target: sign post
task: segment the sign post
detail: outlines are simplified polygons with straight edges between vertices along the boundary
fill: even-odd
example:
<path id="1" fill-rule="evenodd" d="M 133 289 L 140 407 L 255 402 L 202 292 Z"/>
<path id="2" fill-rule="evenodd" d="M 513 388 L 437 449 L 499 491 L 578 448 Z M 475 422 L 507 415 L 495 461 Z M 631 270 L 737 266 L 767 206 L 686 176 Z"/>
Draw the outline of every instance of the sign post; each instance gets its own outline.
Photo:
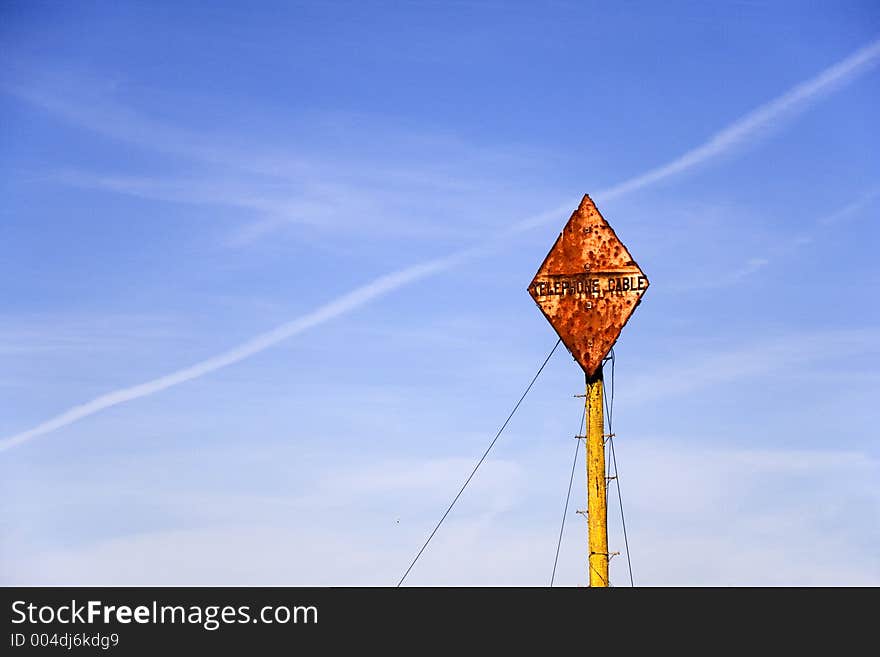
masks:
<path id="1" fill-rule="evenodd" d="M 603 374 L 601 365 L 595 374 L 587 377 L 586 384 L 587 436 L 586 435 L 588 549 L 589 581 L 590 587 L 607 587 L 609 580 L 609 555 L 607 533 L 607 484 L 605 464 L 605 444 L 603 406 Z"/>
<path id="2" fill-rule="evenodd" d="M 586 450 L 587 470 L 588 556 L 589 581 L 592 588 L 609 586 L 607 524 L 607 480 L 605 468 L 605 442 L 608 437 L 604 432 L 602 363 L 649 285 L 647 278 L 588 196 L 584 196 L 580 206 L 575 211 L 552 247 L 528 288 L 530 294 L 569 351 L 585 372 L 586 382 L 585 400 L 587 423 Z"/>

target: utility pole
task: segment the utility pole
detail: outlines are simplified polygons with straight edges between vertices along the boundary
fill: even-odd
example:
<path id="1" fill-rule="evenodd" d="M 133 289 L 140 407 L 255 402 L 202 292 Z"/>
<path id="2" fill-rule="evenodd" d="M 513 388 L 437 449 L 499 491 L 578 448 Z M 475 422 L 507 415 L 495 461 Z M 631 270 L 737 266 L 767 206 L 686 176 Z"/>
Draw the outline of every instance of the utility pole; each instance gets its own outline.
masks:
<path id="1" fill-rule="evenodd" d="M 607 530 L 607 484 L 605 468 L 605 441 L 603 407 L 603 371 L 601 365 L 594 374 L 586 377 L 586 394 L 585 399 L 587 423 L 586 445 L 588 546 L 589 583 L 591 587 L 609 587 L 609 560 Z"/>
<path id="2" fill-rule="evenodd" d="M 585 407 L 587 423 L 586 444 L 587 477 L 588 565 L 590 587 L 609 587 L 607 523 L 607 479 L 605 469 L 605 437 L 603 411 L 603 382 L 602 363 L 647 289 L 650 282 L 590 198 L 585 195 L 540 266 L 528 288 L 529 293 L 586 375 Z"/>

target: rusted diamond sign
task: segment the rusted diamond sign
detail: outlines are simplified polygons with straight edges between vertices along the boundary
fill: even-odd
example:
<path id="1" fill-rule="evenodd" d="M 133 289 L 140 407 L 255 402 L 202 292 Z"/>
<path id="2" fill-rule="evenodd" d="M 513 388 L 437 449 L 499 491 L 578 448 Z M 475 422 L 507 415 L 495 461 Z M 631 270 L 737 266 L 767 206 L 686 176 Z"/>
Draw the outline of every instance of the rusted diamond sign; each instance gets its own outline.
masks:
<path id="1" fill-rule="evenodd" d="M 572 215 L 530 284 L 529 292 L 566 347 L 589 376 L 594 374 L 609 351 L 649 285 L 649 281 L 589 197 L 585 195 L 579 207 Z"/>

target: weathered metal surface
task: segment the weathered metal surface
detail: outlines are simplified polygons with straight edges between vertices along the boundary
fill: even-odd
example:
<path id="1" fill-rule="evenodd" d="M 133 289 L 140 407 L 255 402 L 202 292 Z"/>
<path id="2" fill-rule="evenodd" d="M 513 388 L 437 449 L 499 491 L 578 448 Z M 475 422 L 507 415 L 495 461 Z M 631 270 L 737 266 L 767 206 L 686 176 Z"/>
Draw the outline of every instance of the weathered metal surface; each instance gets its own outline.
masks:
<path id="1" fill-rule="evenodd" d="M 646 277 L 589 197 L 585 195 L 578 209 L 574 212 L 553 246 L 529 286 L 528 291 L 575 359 L 589 376 L 593 375 L 617 339 L 621 330 L 639 303 L 649 283 Z"/>

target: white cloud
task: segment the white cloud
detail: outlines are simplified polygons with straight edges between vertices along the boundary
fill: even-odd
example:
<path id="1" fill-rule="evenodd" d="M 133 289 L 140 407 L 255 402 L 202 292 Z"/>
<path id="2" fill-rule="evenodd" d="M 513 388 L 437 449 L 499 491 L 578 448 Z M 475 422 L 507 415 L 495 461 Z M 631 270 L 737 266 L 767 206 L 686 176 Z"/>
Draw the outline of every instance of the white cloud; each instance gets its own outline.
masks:
<path id="1" fill-rule="evenodd" d="M 861 452 L 839 450 L 736 449 L 711 447 L 711 436 L 704 437 L 702 446 L 698 437 L 691 437 L 687 443 L 671 437 L 626 445 L 618 440 L 625 460 L 627 515 L 638 579 L 643 584 L 674 585 L 877 585 L 880 580 L 880 558 L 872 546 L 877 537 L 877 523 L 863 516 L 865 512 L 880 520 L 880 462 Z"/>
<path id="2" fill-rule="evenodd" d="M 656 370 L 644 369 L 643 373 L 635 374 L 619 394 L 623 398 L 635 401 L 654 400 L 666 397 L 676 397 L 694 391 L 768 373 L 792 371 L 828 361 L 829 345 L 833 345 L 833 354 L 837 359 L 877 353 L 880 348 L 877 331 L 870 329 L 852 329 L 848 330 L 816 331 L 772 336 L 734 345 L 715 345 L 709 348 L 693 349 L 670 364 L 665 357 Z"/>
<path id="3" fill-rule="evenodd" d="M 880 585 L 880 559 L 875 550 L 880 516 L 880 463 L 859 451 L 712 447 L 711 436 L 687 438 L 662 436 L 648 440 L 618 441 L 632 557 L 637 585 Z M 235 491 L 196 501 L 166 485 L 160 497 L 147 490 L 140 493 L 186 529 L 156 528 L 96 538 L 97 532 L 64 548 L 35 548 L 22 541 L 1 545 L 0 579 L 4 584 L 177 585 L 394 585 L 435 520 L 426 512 L 455 492 L 465 460 L 416 460 L 375 462 L 360 480 L 351 481 L 349 467 L 323 473 L 317 485 L 322 494 L 311 496 L 303 487 L 268 505 L 246 493 L 238 500 Z M 511 463 L 489 461 L 472 494 L 454 511 L 407 580 L 407 585 L 547 585 L 558 532 L 558 506 L 536 514 L 528 509 L 535 491 L 558 483 L 558 468 L 542 468 L 546 455 L 533 455 L 528 471 Z M 574 511 L 581 506 L 582 482 L 576 481 L 557 577 L 559 585 L 583 585 L 585 527 Z M 625 557 L 613 560 L 612 579 L 618 586 L 628 585 Z M 611 510 L 611 550 L 624 550 L 613 504 Z M 391 498 L 405 508 L 399 524 L 387 501 Z"/>

